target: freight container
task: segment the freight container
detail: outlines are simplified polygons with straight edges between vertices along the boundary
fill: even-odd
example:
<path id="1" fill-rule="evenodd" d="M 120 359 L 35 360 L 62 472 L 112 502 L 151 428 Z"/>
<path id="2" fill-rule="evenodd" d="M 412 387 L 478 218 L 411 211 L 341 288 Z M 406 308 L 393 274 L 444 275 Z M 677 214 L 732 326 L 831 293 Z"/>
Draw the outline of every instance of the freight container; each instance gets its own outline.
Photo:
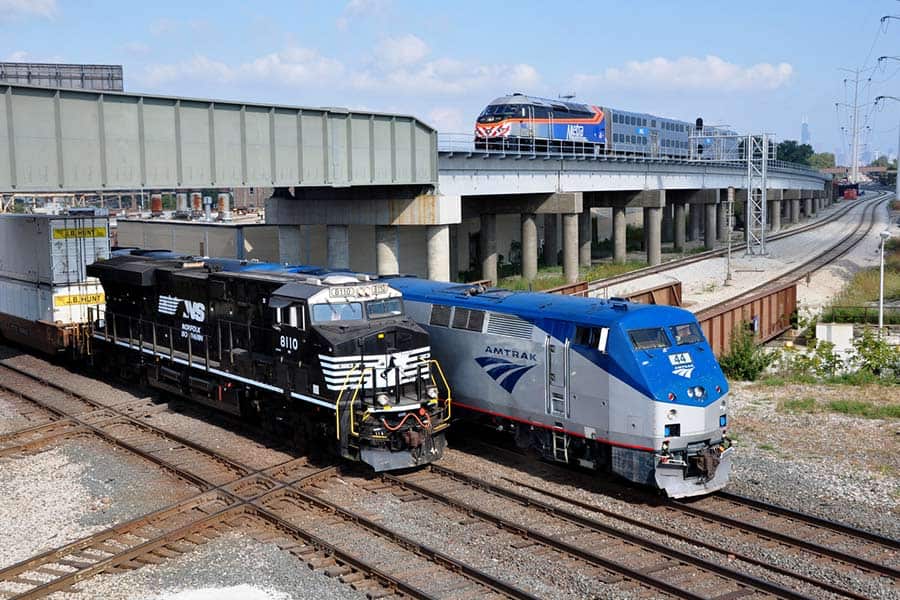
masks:
<path id="1" fill-rule="evenodd" d="M 0 278 L 0 312 L 9 315 L 32 321 L 45 321 L 50 323 L 71 324 L 88 322 L 88 307 L 103 306 L 105 299 L 103 288 L 97 279 L 91 277 L 89 282 L 67 285 L 53 286 L 46 284 L 35 284 L 12 279 Z"/>
<path id="2" fill-rule="evenodd" d="M 109 235 L 108 217 L 87 215 L 35 215 L 5 214 L 0 216 L 0 277 L 10 279 L 53 286 L 70 285 L 86 281 L 86 265 L 109 258 Z"/>

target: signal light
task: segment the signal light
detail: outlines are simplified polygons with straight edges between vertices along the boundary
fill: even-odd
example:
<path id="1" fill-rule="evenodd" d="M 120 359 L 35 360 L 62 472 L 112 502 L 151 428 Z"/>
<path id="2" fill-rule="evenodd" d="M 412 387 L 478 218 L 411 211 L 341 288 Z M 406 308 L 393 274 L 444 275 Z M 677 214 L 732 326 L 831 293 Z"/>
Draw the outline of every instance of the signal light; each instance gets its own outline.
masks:
<path id="1" fill-rule="evenodd" d="M 383 339 L 385 338 L 385 334 L 383 333 L 378 333 L 377 335 L 377 339 Z"/>
<path id="2" fill-rule="evenodd" d="M 676 397 L 676 396 L 673 392 L 669 392 L 668 395 L 668 400 L 673 401 L 675 401 Z"/>
<path id="3" fill-rule="evenodd" d="M 727 415 L 722 414 L 724 415 L 720 415 L 719 420 L 719 426 L 723 428 L 726 427 L 727 423 Z"/>

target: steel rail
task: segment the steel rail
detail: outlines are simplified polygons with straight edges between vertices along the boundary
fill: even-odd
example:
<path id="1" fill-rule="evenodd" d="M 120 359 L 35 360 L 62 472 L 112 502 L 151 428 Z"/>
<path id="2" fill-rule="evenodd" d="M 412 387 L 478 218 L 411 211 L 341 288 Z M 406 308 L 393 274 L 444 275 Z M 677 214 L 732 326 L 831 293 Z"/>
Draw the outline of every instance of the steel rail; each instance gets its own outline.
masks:
<path id="1" fill-rule="evenodd" d="M 619 275 L 607 278 L 588 281 L 588 292 L 592 292 L 645 277 L 685 266 L 711 258 L 722 256 L 727 253 L 727 248 L 720 248 L 702 252 L 656 265 L 644 267 Z M 836 220 L 860 205 L 860 203 L 845 205 L 830 215 L 794 228 L 787 229 L 775 234 L 767 236 L 767 241 L 776 241 L 809 231 Z M 878 202 L 881 198 L 882 194 L 868 201 L 869 204 Z"/>
<path id="2" fill-rule="evenodd" d="M 869 596 L 856 593 L 837 586 L 825 581 L 783 568 L 772 562 L 754 558 L 730 548 L 725 548 L 684 534 L 678 533 L 668 528 L 652 524 L 636 518 L 626 516 L 612 510 L 607 509 L 525 483 L 516 481 L 507 477 L 502 478 L 509 483 L 535 492 L 565 503 L 570 504 L 584 510 L 597 513 L 692 545 L 698 546 L 719 553 L 733 556 L 738 560 L 779 574 L 792 579 L 796 579 L 835 594 L 861 600 L 868 600 Z"/>
<path id="3" fill-rule="evenodd" d="M 674 561 L 699 568 L 709 573 L 755 589 L 761 592 L 795 600 L 803 600 L 809 598 L 787 588 L 688 554 L 557 507 L 475 477 L 445 467 L 431 464 L 427 468 L 430 472 L 459 481 L 465 484 L 514 501 L 525 506 L 533 506 L 545 513 L 589 530 L 624 540 L 660 554 Z M 395 484 L 459 509 L 478 516 L 483 519 L 565 552 L 682 598 L 703 598 L 660 579 L 576 547 L 522 525 L 514 523 L 468 503 L 454 499 L 409 480 L 382 473 L 382 478 Z"/>
<path id="4" fill-rule="evenodd" d="M 262 500 L 273 496 L 290 494 L 315 502 L 321 501 L 302 491 L 302 487 L 326 471 L 335 471 L 332 466 L 294 482 L 288 483 L 272 478 L 266 473 L 284 467 L 279 465 L 252 472 L 245 472 L 241 478 L 219 485 L 119 439 L 94 425 L 82 422 L 77 418 L 30 395 L 17 390 L 11 391 L 58 416 L 72 420 L 102 438 L 156 464 L 197 485 L 204 494 L 216 490 L 234 500 L 235 504 L 219 514 L 224 520 L 226 511 L 250 510 L 292 532 L 294 536 L 313 541 L 315 545 L 366 572 L 368 577 L 389 583 L 391 587 L 414 597 L 430 599 L 431 596 L 381 570 L 373 564 L 367 563 L 319 539 L 309 531 L 283 520 L 273 511 L 262 506 Z M 418 548 L 417 555 L 451 570 L 464 572 L 467 577 L 509 597 L 527 600 L 537 600 L 533 596 L 467 564 L 463 563 L 421 544 L 382 528 L 385 533 L 401 547 Z M 17 597 L 28 598 L 46 594 L 48 589 L 64 589 L 115 564 L 132 560 L 133 548 L 103 560 L 104 568 L 98 570 L 95 564 L 45 584 L 38 595 L 32 596 L 33 589 Z M 245 499 L 226 489 L 248 479 L 260 477 L 267 478 L 273 483 L 273 489 L 251 499 Z M 123 422 L 143 426 L 206 454 L 228 460 L 217 453 L 180 437 L 147 425 L 131 416 L 113 410 L 116 415 L 112 423 Z M 87 405 L 108 408 L 28 371 L 0 363 L 0 367 L 6 368 L 81 400 Z M 349 511 L 343 511 L 349 520 L 379 528 L 377 524 Z M 156 548 L 172 542 L 159 543 L 163 535 L 141 544 L 144 549 Z M 180 531 L 187 531 L 193 522 L 184 526 Z M 6 387 L 5 381 L 0 387 Z"/>

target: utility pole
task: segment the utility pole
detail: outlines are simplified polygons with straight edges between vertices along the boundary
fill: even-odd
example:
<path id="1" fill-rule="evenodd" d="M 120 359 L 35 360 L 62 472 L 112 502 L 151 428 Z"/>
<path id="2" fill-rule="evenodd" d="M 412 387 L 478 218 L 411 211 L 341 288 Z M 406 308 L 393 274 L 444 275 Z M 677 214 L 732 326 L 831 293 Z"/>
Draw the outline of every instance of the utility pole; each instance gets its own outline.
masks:
<path id="1" fill-rule="evenodd" d="M 860 69 L 839 69 L 854 74 L 852 79 L 848 78 L 844 81 L 852 81 L 854 85 L 854 92 L 853 103 L 849 105 L 844 103 L 836 103 L 836 106 L 845 106 L 851 111 L 851 162 L 849 179 L 851 183 L 857 183 L 859 180 L 859 169 L 858 165 L 860 157 L 859 150 L 859 133 L 860 129 L 859 120 L 859 112 L 860 106 L 858 101 L 860 78 Z"/>

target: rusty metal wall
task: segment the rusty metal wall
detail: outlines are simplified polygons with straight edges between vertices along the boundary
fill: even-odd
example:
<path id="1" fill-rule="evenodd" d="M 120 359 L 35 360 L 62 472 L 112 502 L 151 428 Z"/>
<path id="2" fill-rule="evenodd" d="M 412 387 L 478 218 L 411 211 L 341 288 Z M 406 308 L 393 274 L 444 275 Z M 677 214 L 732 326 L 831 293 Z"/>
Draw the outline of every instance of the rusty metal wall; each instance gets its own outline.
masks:
<path id="1" fill-rule="evenodd" d="M 796 283 L 790 283 L 777 288 L 763 290 L 749 297 L 741 298 L 698 312 L 696 316 L 716 356 L 720 356 L 727 353 L 736 327 L 743 322 L 754 323 L 758 343 L 765 343 L 790 329 L 791 318 L 797 307 L 797 298 Z"/>

